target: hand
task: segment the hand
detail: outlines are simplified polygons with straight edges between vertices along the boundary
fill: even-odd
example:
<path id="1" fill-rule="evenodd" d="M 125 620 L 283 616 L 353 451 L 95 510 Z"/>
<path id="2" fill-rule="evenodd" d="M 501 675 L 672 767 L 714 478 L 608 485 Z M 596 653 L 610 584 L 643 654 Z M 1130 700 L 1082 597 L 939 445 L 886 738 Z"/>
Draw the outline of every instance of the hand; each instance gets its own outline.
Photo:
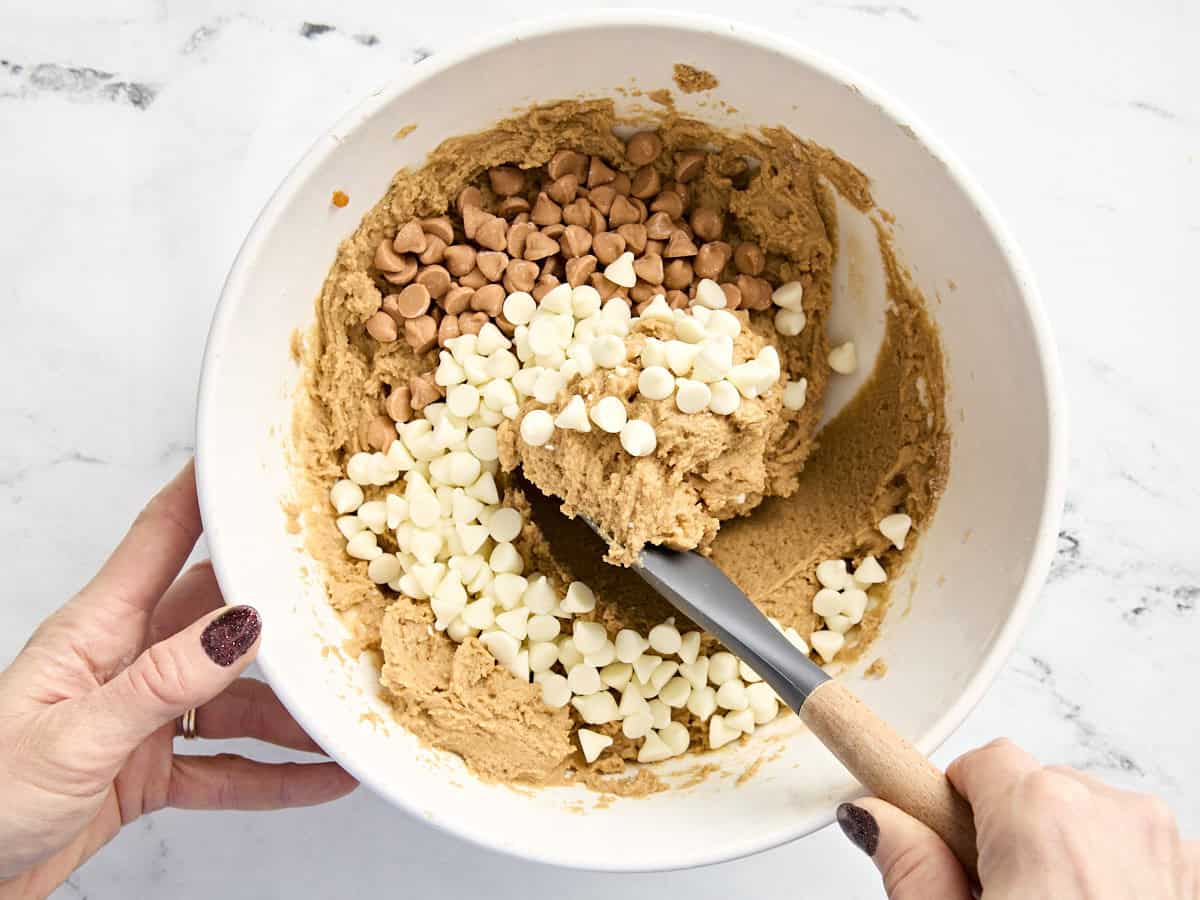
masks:
<path id="1" fill-rule="evenodd" d="M 303 751 L 322 752 L 291 718 L 269 688 L 256 680 L 238 678 L 256 655 L 261 627 L 258 613 L 248 606 L 225 609 L 210 565 L 202 562 L 175 579 L 202 530 L 191 463 L 149 503 L 103 569 L 82 591 L 44 622 L 0 679 L 0 898 L 45 896 L 130 821 L 165 806 L 204 809 L 268 809 L 316 804 L 340 797 L 355 788 L 355 781 L 334 763 L 270 765 L 231 755 L 205 756 L 177 755 L 172 750 L 180 715 L 197 706 L 197 731 L 207 738 L 251 737 Z"/>
<path id="2" fill-rule="evenodd" d="M 955 759 L 946 774 L 974 810 L 979 854 L 979 873 L 985 900 L 1119 900 L 1195 900 L 1200 897 L 1200 843 L 1181 841 L 1175 820 L 1165 803 L 1151 796 L 1117 790 L 1090 776 L 1066 767 L 1042 767 L 1033 757 L 1006 739 L 1000 739 Z M 837 820 L 848 837 L 876 861 L 890 900 L 969 900 L 971 895 L 965 874 L 947 846 L 928 828 L 882 800 L 871 798 L 840 806 Z"/>

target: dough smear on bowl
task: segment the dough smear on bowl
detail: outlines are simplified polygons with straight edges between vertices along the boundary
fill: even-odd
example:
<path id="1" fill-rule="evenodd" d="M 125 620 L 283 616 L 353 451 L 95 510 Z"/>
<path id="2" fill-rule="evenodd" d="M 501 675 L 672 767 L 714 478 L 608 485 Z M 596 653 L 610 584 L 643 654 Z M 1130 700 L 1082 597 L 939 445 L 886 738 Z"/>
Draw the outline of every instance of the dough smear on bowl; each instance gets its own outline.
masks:
<path id="1" fill-rule="evenodd" d="M 894 253 L 863 174 L 833 154 L 778 127 L 734 135 L 666 110 L 619 124 L 609 101 L 566 101 L 530 109 L 483 132 L 444 141 L 419 169 L 402 171 L 341 247 L 318 299 L 304 354 L 305 384 L 294 418 L 293 443 L 308 552 L 321 563 L 331 603 L 343 614 L 358 648 L 382 652 L 381 685 L 400 722 L 430 744 L 457 753 L 482 778 L 533 784 L 580 782 L 604 790 L 638 794 L 663 786 L 648 764 L 740 740 L 782 713 L 769 687 L 650 591 L 627 565 L 646 542 L 707 552 L 796 643 L 820 662 L 850 663 L 870 646 L 887 605 L 887 588 L 935 510 L 949 468 L 942 361 L 936 332 Z M 835 191 L 877 222 L 890 299 L 886 336 L 871 376 L 852 402 L 817 434 L 826 387 L 848 364 L 849 348 L 831 348 L 827 335 L 836 247 Z M 612 543 L 603 544 L 576 514 L 596 520 Z M 517 470 L 545 494 L 526 491 Z"/>

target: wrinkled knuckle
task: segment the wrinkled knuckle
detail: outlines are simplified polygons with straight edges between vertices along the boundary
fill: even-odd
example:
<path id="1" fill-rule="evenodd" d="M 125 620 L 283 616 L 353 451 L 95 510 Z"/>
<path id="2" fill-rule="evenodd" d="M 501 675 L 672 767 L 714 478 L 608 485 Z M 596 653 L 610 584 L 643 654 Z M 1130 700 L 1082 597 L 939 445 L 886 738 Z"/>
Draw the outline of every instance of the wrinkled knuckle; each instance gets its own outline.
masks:
<path id="1" fill-rule="evenodd" d="M 1028 774 L 1021 779 L 1019 790 L 1022 802 L 1039 809 L 1048 810 L 1073 807 L 1078 802 L 1081 792 L 1085 790 L 1082 785 L 1058 771 L 1044 768 Z"/>
<path id="2" fill-rule="evenodd" d="M 922 890 L 923 870 L 931 856 L 930 849 L 923 841 L 914 841 L 901 850 L 891 861 L 884 875 L 885 890 L 888 896 L 923 896 Z"/>
<path id="3" fill-rule="evenodd" d="M 133 667 L 130 672 L 135 681 L 134 688 L 162 706 L 175 708 L 187 704 L 189 698 L 186 667 L 180 655 L 168 641 L 151 645 L 144 653 L 141 664 Z"/>

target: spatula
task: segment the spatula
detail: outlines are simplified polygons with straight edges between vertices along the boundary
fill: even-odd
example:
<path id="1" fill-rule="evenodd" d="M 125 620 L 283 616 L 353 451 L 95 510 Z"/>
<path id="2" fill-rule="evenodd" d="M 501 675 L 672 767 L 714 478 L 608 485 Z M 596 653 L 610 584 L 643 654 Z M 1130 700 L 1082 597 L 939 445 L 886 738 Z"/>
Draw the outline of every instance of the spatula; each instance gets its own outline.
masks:
<path id="1" fill-rule="evenodd" d="M 682 552 L 647 545 L 634 568 L 649 585 L 687 617 L 712 634 L 763 678 L 851 773 L 875 796 L 882 798 L 933 829 L 953 851 L 973 880 L 977 880 L 976 836 L 971 809 L 941 771 L 840 682 L 833 679 L 794 646 L 765 617 L 730 579 L 708 559 L 694 552 Z"/>

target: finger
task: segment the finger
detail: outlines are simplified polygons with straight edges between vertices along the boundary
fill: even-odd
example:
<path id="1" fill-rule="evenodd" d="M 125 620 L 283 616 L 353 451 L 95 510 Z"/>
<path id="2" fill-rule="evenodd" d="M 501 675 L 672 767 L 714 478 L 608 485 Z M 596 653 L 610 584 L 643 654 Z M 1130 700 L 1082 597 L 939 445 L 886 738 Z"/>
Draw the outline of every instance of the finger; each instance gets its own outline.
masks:
<path id="1" fill-rule="evenodd" d="M 194 464 L 190 459 L 182 470 L 150 501 L 138 516 L 125 537 L 97 575 L 80 594 L 85 601 L 113 603 L 143 614 L 157 603 L 178 573 L 192 549 L 202 530 L 195 483 Z"/>
<path id="2" fill-rule="evenodd" d="M 953 785 L 975 809 L 977 817 L 986 810 L 990 800 L 1008 790 L 1019 778 L 1042 768 L 1035 758 L 1006 738 L 1000 738 L 955 759 L 947 769 L 946 774 Z"/>
<path id="3" fill-rule="evenodd" d="M 152 614 L 149 637 L 150 644 L 162 640 L 182 630 L 202 616 L 222 607 L 224 603 L 210 560 L 203 560 L 190 567 L 170 586 Z"/>
<path id="4" fill-rule="evenodd" d="M 196 710 L 196 731 L 199 736 L 206 739 L 252 738 L 288 748 L 315 753 L 324 753 L 321 749 L 299 726 L 268 685 L 255 679 L 241 678 L 210 702 Z"/>
<path id="5" fill-rule="evenodd" d="M 1102 796 L 1115 796 L 1126 793 L 1087 773 L 1065 765 L 1053 765 L 1044 767 L 1046 772 L 1062 776 L 1083 785 L 1093 793 Z"/>
<path id="6" fill-rule="evenodd" d="M 931 829 L 886 802 L 873 798 L 866 798 L 853 804 L 843 803 L 837 811 L 838 823 L 849 839 L 872 858 L 881 874 L 889 900 L 970 900 L 971 895 L 967 877 L 951 850 Z"/>
<path id="7" fill-rule="evenodd" d="M 250 760 L 240 756 L 223 754 L 215 756 L 174 756 L 168 795 L 168 805 L 179 808 L 208 809 L 267 810 L 320 804 L 336 799 L 354 790 L 358 783 L 335 763 L 298 764 L 294 763 L 270 764 Z"/>
<path id="8" fill-rule="evenodd" d="M 101 687 L 76 700 L 63 704 L 75 727 L 85 730 L 91 737 L 87 745 L 97 747 L 100 754 L 120 759 L 155 731 L 191 708 L 201 706 L 229 687 L 253 660 L 259 643 L 261 620 L 252 607 L 240 606 L 213 612 L 171 637 L 151 645 L 134 662 Z"/>

